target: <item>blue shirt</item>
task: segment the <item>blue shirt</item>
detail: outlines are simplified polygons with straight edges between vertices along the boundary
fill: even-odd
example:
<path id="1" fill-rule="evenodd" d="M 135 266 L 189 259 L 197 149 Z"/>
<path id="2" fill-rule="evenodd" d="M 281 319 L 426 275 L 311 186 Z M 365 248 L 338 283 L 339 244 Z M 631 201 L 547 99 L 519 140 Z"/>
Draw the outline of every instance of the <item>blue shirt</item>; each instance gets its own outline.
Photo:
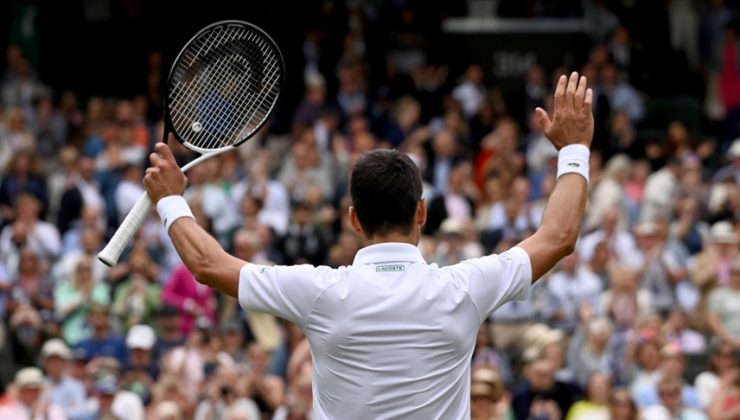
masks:
<path id="1" fill-rule="evenodd" d="M 88 358 L 107 357 L 112 357 L 117 359 L 122 366 L 126 364 L 128 357 L 128 351 L 124 339 L 115 335 L 109 335 L 104 339 L 89 338 L 82 341 L 75 348 L 84 350 Z"/>
<path id="2" fill-rule="evenodd" d="M 70 377 L 63 377 L 57 384 L 50 381 L 47 382 L 49 388 L 48 395 L 51 403 L 63 409 L 65 413 L 70 420 L 76 420 L 83 419 L 86 414 L 86 392 L 83 384 L 79 381 Z"/>

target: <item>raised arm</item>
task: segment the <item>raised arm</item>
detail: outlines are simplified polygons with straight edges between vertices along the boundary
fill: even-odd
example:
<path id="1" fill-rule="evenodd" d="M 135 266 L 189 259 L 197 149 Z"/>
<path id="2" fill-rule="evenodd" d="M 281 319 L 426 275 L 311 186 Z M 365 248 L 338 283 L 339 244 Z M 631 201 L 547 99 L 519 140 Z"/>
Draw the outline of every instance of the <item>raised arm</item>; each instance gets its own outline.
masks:
<path id="1" fill-rule="evenodd" d="M 146 170 L 144 182 L 149 197 L 167 226 L 169 235 L 181 259 L 198 281 L 233 297 L 238 297 L 239 272 L 246 262 L 228 254 L 212 236 L 197 223 L 181 195 L 188 180 L 179 168 L 169 147 L 163 143 L 158 143 L 155 147 L 156 152 L 150 155 L 151 167 Z"/>
<path id="2" fill-rule="evenodd" d="M 589 149 L 591 144 L 594 127 L 592 108 L 593 95 L 591 89 L 586 89 L 587 81 L 585 77 L 579 77 L 577 72 L 573 72 L 569 79 L 564 75 L 560 77 L 554 96 L 554 108 L 552 121 L 543 109 L 537 108 L 538 117 L 546 135 L 553 145 L 559 150 L 558 177 L 555 187 L 548 200 L 540 226 L 536 232 L 518 245 L 528 253 L 532 267 L 532 283 L 548 272 L 560 259 L 574 251 L 586 204 Z"/>

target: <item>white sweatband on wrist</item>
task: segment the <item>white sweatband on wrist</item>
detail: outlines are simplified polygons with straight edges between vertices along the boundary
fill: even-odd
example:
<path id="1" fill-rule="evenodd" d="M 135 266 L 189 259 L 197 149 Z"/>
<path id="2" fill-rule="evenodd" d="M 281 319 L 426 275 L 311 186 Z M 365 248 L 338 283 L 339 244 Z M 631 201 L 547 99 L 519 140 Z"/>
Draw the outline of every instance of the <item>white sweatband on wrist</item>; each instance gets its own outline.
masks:
<path id="1" fill-rule="evenodd" d="M 159 215 L 165 226 L 167 232 L 168 232 L 172 224 L 178 219 L 182 217 L 189 217 L 194 219 L 194 216 L 189 206 L 184 198 L 179 195 L 170 195 L 159 200 L 156 206 Z"/>
<path id="2" fill-rule="evenodd" d="M 567 173 L 576 173 L 584 177 L 587 183 L 589 182 L 589 165 L 590 151 L 588 147 L 580 144 L 564 146 L 559 152 L 558 157 L 558 161 L 557 178 Z"/>

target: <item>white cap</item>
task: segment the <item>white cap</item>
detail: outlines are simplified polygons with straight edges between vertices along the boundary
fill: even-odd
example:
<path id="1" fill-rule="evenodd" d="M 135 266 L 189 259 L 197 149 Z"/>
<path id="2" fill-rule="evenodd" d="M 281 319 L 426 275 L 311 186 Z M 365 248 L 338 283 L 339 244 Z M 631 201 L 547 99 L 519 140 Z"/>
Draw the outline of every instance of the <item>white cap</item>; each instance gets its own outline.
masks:
<path id="1" fill-rule="evenodd" d="M 15 376 L 14 383 L 18 386 L 22 388 L 40 388 L 43 386 L 45 378 L 41 370 L 35 367 L 28 367 L 22 369 L 17 372 Z"/>
<path id="2" fill-rule="evenodd" d="M 46 341 L 43 346 L 41 352 L 41 356 L 45 358 L 53 356 L 61 357 L 63 359 L 67 360 L 72 358 L 72 353 L 71 351 L 64 341 L 58 338 L 54 338 Z"/>
<path id="3" fill-rule="evenodd" d="M 737 237 L 732 224 L 727 221 L 718 221 L 711 226 L 709 235 L 711 241 L 715 243 L 719 243 L 732 244 L 737 242 Z"/>
<path id="4" fill-rule="evenodd" d="M 736 138 L 733 142 L 728 150 L 727 149 L 726 155 L 728 159 L 734 159 L 740 157 L 740 138 Z"/>
<path id="5" fill-rule="evenodd" d="M 133 349 L 137 348 L 149 350 L 153 347 L 156 341 L 156 335 L 153 329 L 147 325 L 139 324 L 139 325 L 132 326 L 127 335 L 126 342 L 127 347 Z"/>

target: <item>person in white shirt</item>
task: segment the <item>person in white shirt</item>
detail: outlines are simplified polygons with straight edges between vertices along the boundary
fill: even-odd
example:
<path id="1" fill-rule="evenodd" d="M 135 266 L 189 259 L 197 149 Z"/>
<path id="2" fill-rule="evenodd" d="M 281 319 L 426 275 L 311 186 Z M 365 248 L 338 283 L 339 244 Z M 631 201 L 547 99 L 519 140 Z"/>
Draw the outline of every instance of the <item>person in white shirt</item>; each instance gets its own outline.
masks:
<path id="1" fill-rule="evenodd" d="M 548 298 L 550 304 L 549 313 L 549 320 L 552 325 L 569 333 L 573 332 L 579 321 L 579 311 L 582 306 L 593 308 L 597 307 L 599 296 L 601 292 L 601 284 L 599 278 L 593 273 L 588 270 L 586 266 L 580 264 L 578 254 L 574 252 L 562 260 L 558 271 L 550 275 L 547 282 Z"/>
<path id="2" fill-rule="evenodd" d="M 586 202 L 589 152 L 593 132 L 592 91 L 586 88 L 586 79 L 573 72 L 569 78 L 561 76 L 555 94 L 553 120 L 541 109 L 537 109 L 546 134 L 560 152 L 558 178 L 538 231 L 505 253 L 472 259 L 443 268 L 425 263 L 418 247 L 427 207 L 422 197 L 422 180 L 418 169 L 407 155 L 394 150 L 374 150 L 364 155 L 353 168 L 350 181 L 353 206 L 348 209 L 351 225 L 368 244 L 356 254 L 353 264 L 334 269 L 327 266 L 264 266 L 250 264 L 228 254 L 195 222 L 185 200 L 179 196 L 187 183 L 167 144 L 157 144 L 144 180 L 148 195 L 156 207 L 180 256 L 199 282 L 238 298 L 243 309 L 268 312 L 296 323 L 304 332 L 311 346 L 313 369 L 313 418 L 470 418 L 470 361 L 480 324 L 499 306 L 509 300 L 526 298 L 532 283 L 574 250 Z"/>

